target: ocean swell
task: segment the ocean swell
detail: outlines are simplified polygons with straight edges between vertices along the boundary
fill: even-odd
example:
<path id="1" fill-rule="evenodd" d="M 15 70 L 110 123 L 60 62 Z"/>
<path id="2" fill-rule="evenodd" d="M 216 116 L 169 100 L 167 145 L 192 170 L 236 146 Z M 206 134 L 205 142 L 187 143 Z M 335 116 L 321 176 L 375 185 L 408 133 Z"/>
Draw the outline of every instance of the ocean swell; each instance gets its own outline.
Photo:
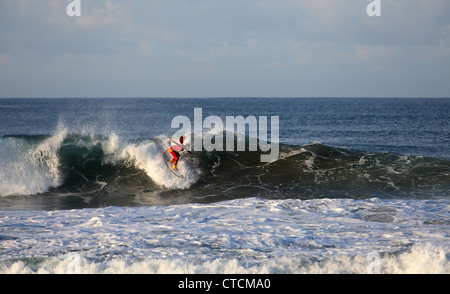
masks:
<path id="1" fill-rule="evenodd" d="M 251 197 L 312 199 L 326 197 L 331 198 L 406 197 L 447 197 L 450 186 L 450 161 L 445 159 L 401 155 L 389 153 L 371 153 L 316 144 L 300 146 L 281 145 L 279 159 L 271 163 L 260 163 L 260 152 L 246 151 L 233 152 L 229 151 L 196 152 L 195 157 L 183 153 L 178 167 L 184 179 L 173 176 L 160 156 L 170 145 L 166 136 L 129 141 L 122 139 L 114 133 L 108 136 L 85 134 L 69 134 L 65 128 L 60 128 L 54 136 L 7 136 L 0 139 L 0 196 L 38 195 L 67 196 L 100 196 L 106 199 L 115 195 L 151 195 L 164 196 L 169 193 L 172 198 L 182 197 L 184 202 L 213 202 L 222 200 Z"/>

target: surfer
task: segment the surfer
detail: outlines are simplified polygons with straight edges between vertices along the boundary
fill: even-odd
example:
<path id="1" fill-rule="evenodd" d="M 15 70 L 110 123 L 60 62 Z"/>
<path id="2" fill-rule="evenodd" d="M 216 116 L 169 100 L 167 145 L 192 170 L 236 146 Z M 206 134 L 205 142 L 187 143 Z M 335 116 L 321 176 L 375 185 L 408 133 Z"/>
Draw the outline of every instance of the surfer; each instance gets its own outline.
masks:
<path id="1" fill-rule="evenodd" d="M 179 152 L 186 151 L 191 154 L 194 155 L 190 150 L 189 152 L 190 147 L 187 145 L 183 145 L 184 139 L 184 138 L 182 135 L 179 140 L 181 142 L 179 143 L 178 143 L 171 138 L 170 139 L 171 143 L 172 142 L 176 144 L 172 146 L 165 152 L 169 152 L 172 156 L 171 160 L 170 158 L 170 163 L 174 165 L 171 167 L 175 170 L 177 170 L 177 166 L 180 156 Z"/>

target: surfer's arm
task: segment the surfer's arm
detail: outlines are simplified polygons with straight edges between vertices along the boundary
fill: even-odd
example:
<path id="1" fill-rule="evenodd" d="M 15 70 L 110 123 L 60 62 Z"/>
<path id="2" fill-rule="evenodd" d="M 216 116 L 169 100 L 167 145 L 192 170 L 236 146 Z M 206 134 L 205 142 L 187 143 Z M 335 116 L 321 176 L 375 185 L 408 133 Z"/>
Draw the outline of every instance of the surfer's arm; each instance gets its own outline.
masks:
<path id="1" fill-rule="evenodd" d="M 177 142 L 171 138 L 170 137 L 170 141 L 182 148 L 184 150 L 193 155 L 195 154 L 190 151 L 189 152 L 190 147 L 190 144 L 184 145 L 185 144 L 181 144 Z"/>
<path id="2" fill-rule="evenodd" d="M 196 155 L 194 153 L 190 151 L 191 147 L 191 146 L 189 143 L 185 145 L 181 145 L 184 151 L 185 151 L 192 155 Z"/>
<path id="3" fill-rule="evenodd" d="M 169 138 L 171 142 L 172 142 L 177 145 L 181 147 L 183 147 L 183 145 L 182 145 L 171 138 Z"/>

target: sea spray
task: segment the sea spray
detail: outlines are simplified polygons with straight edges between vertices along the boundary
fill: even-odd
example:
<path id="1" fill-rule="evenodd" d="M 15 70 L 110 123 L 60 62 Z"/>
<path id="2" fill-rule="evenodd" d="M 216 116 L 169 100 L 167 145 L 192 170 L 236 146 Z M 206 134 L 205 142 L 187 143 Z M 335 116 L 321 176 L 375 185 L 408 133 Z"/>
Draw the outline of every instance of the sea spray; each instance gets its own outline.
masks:
<path id="1" fill-rule="evenodd" d="M 363 200 L 344 199 L 274 200 L 248 198 L 209 204 L 193 204 L 147 207 L 120 207 L 112 206 L 103 208 L 48 211 L 0 211 L 0 273 L 69 273 L 77 270 L 82 273 L 204 273 L 230 274 L 319 273 L 369 273 L 373 255 L 379 257 L 379 273 L 450 273 L 450 266 L 448 237 L 449 209 L 449 200 L 386 200 L 375 198 Z M 79 269 L 70 266 L 74 262 L 78 262 Z M 380 214 L 384 214 L 390 218 L 379 219 Z"/>
<path id="2" fill-rule="evenodd" d="M 105 153 L 105 157 L 103 162 L 115 165 L 123 164 L 137 168 L 144 171 L 157 185 L 172 189 L 184 189 L 188 188 L 197 181 L 199 173 L 195 168 L 185 161 L 181 161 L 178 167 L 179 171 L 186 177 L 183 179 L 177 178 L 172 175 L 168 169 L 161 156 L 165 148 L 170 147 L 166 144 L 170 141 L 166 137 L 161 137 L 151 140 L 147 140 L 140 142 L 127 142 L 123 141 L 113 132 L 107 140 L 103 141 L 101 145 Z"/>
<path id="3" fill-rule="evenodd" d="M 15 195 L 32 195 L 46 192 L 51 187 L 57 187 L 62 183 L 62 179 L 59 168 L 60 164 L 58 153 L 59 148 L 67 135 L 67 129 L 60 124 L 55 134 L 40 143 L 36 142 L 38 140 L 29 140 L 19 137 L 9 137 L 0 139 L 0 196 Z"/>

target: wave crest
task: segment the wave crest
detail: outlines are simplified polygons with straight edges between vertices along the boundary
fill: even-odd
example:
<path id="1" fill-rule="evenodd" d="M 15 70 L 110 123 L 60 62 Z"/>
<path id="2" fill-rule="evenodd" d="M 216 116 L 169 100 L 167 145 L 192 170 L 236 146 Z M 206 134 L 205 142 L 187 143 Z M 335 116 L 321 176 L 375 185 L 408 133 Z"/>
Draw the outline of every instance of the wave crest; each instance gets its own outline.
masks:
<path id="1" fill-rule="evenodd" d="M 235 152 L 228 151 L 196 152 L 195 156 L 183 155 L 178 166 L 185 179 L 180 179 L 172 175 L 162 160 L 161 155 L 170 145 L 166 136 L 129 141 L 124 140 L 114 133 L 108 136 L 81 134 L 69 134 L 66 128 L 60 126 L 54 136 L 8 136 L 0 139 L 0 196 L 38 194 L 90 196 L 101 195 L 107 197 L 114 195 L 150 195 L 165 196 L 169 191 L 172 198 L 176 196 L 184 197 L 182 202 L 210 202 L 247 197 L 290 198 L 310 199 L 315 198 L 354 198 L 407 196 L 412 197 L 448 196 L 450 177 L 450 161 L 445 159 L 398 155 L 389 153 L 371 153 L 316 144 L 302 146 L 280 145 L 280 158 L 273 163 L 260 163 L 260 152 L 243 151 Z"/>

